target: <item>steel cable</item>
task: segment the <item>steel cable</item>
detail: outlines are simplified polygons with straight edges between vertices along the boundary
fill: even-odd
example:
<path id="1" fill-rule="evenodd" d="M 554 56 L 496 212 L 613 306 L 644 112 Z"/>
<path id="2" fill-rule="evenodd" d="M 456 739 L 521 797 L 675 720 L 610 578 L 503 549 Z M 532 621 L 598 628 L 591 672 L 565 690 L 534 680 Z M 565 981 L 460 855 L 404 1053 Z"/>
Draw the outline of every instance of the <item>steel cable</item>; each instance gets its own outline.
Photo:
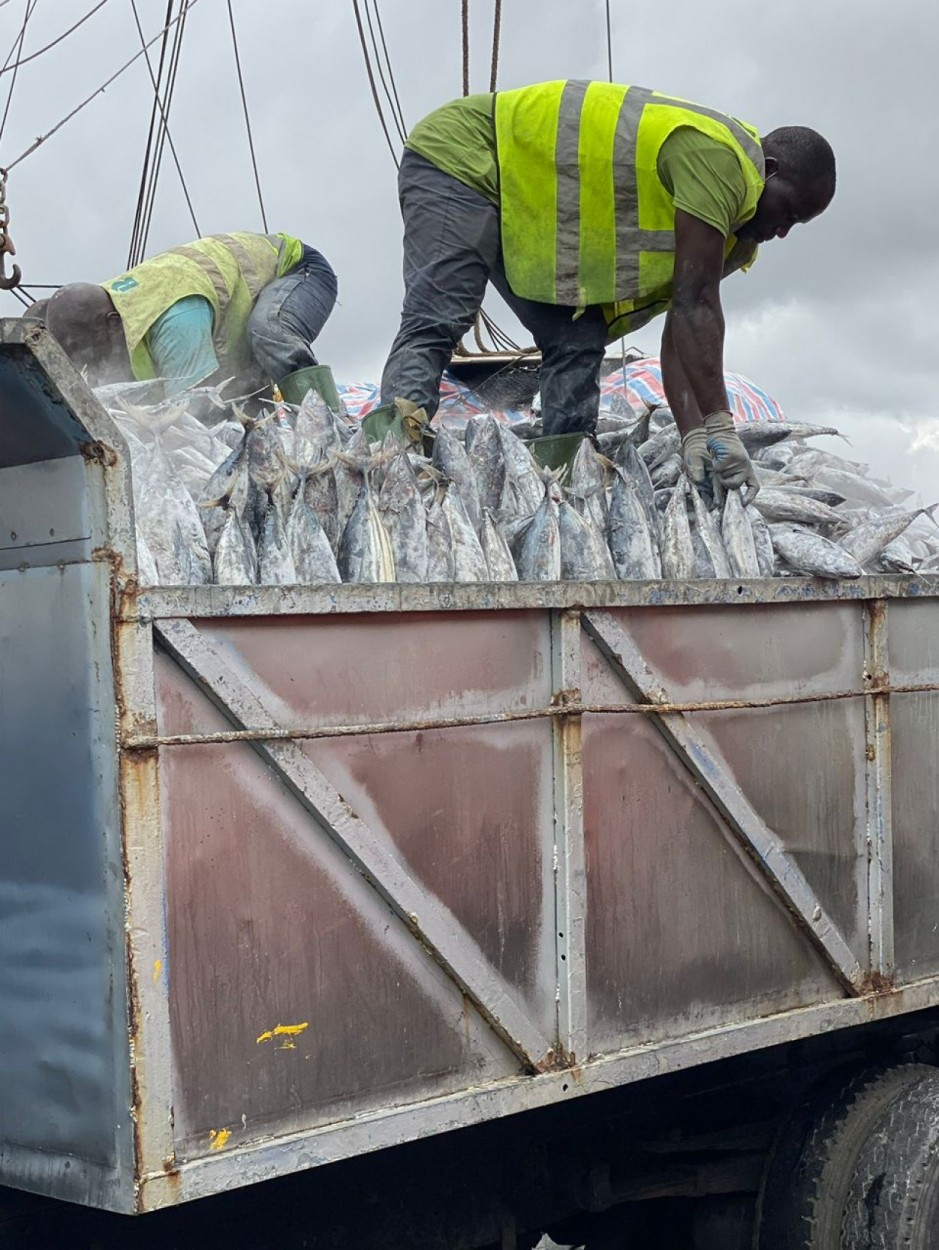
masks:
<path id="1" fill-rule="evenodd" d="M 39 136 L 13 161 L 5 167 L 9 171 L 24 160 L 61 129 L 99 95 L 106 91 L 108 87 L 134 63 L 163 35 L 165 30 L 179 22 L 184 14 L 179 16 L 161 30 L 141 49 L 120 66 L 112 75 L 61 119 L 51 129 Z M 188 0 L 187 13 L 200 0 Z"/>
<path id="2" fill-rule="evenodd" d="M 154 110 L 158 109 L 160 116 L 160 124 L 171 152 L 186 202 L 197 236 L 201 234 L 175 145 L 169 130 L 168 114 L 170 101 L 169 95 L 165 106 L 160 98 L 159 78 L 155 78 L 149 55 L 145 55 L 145 59 L 154 94 Z M 145 249 L 146 237 L 141 234 L 141 227 L 135 222 L 137 227 L 139 255 L 133 253 L 134 243 L 132 239 L 132 250 L 128 260 L 128 268 L 139 262 Z M 130 1 L 142 47 L 146 43 L 138 12 L 136 0 Z M 147 155 L 150 151 L 155 113 L 151 112 L 151 130 L 148 138 Z M 165 53 L 165 42 L 161 53 L 160 64 L 161 71 Z M 154 197 L 158 172 L 158 165 L 154 177 Z M 138 198 L 138 223 L 141 216 L 139 209 L 140 203 Z M 168 6 L 167 20 L 171 14 Z"/>
<path id="3" fill-rule="evenodd" d="M 79 20 L 49 43 L 28 56 L 17 60 L 11 65 L 8 60 L 0 70 L 0 75 L 17 70 L 20 66 L 31 62 L 61 42 L 93 16 L 108 0 L 100 0 L 97 4 Z"/>
<path id="4" fill-rule="evenodd" d="M 258 169 L 242 72 L 237 36 L 232 7 L 232 0 L 227 0 L 227 5 L 239 85 L 246 127 L 251 160 L 264 232 L 268 232 L 268 226 Z"/>

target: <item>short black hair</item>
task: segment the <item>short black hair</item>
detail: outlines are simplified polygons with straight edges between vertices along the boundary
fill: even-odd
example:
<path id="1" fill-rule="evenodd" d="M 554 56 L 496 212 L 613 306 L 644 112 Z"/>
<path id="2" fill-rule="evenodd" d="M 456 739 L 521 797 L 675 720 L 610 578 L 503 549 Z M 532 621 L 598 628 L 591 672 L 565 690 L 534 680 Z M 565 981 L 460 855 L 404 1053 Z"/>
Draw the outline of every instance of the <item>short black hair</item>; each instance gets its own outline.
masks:
<path id="1" fill-rule="evenodd" d="M 833 197 L 836 185 L 836 162 L 832 147 L 822 135 L 810 128 L 798 126 L 779 127 L 763 138 L 762 143 L 765 155 L 774 157 L 778 161 L 781 175 L 809 190 L 826 206 Z"/>

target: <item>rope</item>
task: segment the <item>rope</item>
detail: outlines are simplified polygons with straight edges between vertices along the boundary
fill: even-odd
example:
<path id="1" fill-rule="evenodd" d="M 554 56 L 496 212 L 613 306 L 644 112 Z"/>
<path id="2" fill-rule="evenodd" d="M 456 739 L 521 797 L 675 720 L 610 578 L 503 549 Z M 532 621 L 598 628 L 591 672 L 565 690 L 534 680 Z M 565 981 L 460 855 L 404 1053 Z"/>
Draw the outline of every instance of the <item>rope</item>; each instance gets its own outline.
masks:
<path id="1" fill-rule="evenodd" d="M 28 56 L 17 60 L 12 65 L 7 62 L 0 70 L 0 75 L 8 72 L 15 71 L 21 66 L 34 60 L 61 42 L 93 16 L 108 0 L 100 0 L 95 6 L 79 20 L 49 43 Z"/>
<path id="2" fill-rule="evenodd" d="M 159 79 L 154 77 L 149 55 L 145 55 L 145 59 L 154 94 L 154 108 L 159 110 L 161 124 L 171 151 L 186 202 L 197 236 L 201 234 L 176 149 L 169 130 L 168 117 L 169 100 L 165 108 L 159 93 Z M 136 0 L 130 0 L 141 44 L 145 48 L 145 39 L 138 12 Z M 128 262 L 128 268 L 132 268 L 135 261 L 141 259 L 145 244 L 145 238 L 139 237 L 139 244 L 141 255 L 136 257 L 131 253 Z M 151 113 L 151 135 L 148 139 L 147 156 L 150 151 L 154 114 Z M 160 63 L 161 72 L 165 50 L 165 37 L 164 46 L 161 52 Z M 154 179 L 154 194 L 155 188 L 156 173 Z M 168 7 L 167 19 L 170 16 Z M 138 198 L 138 214 L 140 204 Z"/>
<path id="3" fill-rule="evenodd" d="M 469 95 L 469 0 L 461 0 L 462 49 L 462 93 L 464 97 Z"/>
<path id="4" fill-rule="evenodd" d="M 268 233 L 268 225 L 261 187 L 255 150 L 252 133 L 239 52 L 237 36 L 232 6 L 232 0 L 227 0 L 227 5 L 239 85 L 245 121 L 252 166 L 264 232 Z"/>
<path id="5" fill-rule="evenodd" d="M 369 56 L 365 33 L 360 13 L 358 0 L 352 0 L 358 32 L 373 100 L 384 135 L 396 167 L 399 165 L 398 156 L 387 127 Z"/>
<path id="6" fill-rule="evenodd" d="M 188 0 L 187 9 L 160 31 L 139 51 L 123 64 L 100 86 L 68 113 L 48 131 L 38 137 L 13 161 L 6 166 L 7 171 L 11 170 L 35 151 L 62 128 L 94 99 L 104 91 L 121 75 L 144 54 L 147 49 L 160 38 L 169 27 L 178 23 L 181 19 L 200 0 Z"/>
<path id="7" fill-rule="evenodd" d="M 491 93 L 496 91 L 501 31 L 502 0 L 495 0 L 493 38 L 491 68 L 489 89 Z"/>
<path id="8" fill-rule="evenodd" d="M 871 688 L 752 699 L 622 704 L 594 704 L 560 698 L 549 706 L 512 712 L 430 718 L 426 720 L 378 722 L 359 724 L 288 728 L 277 726 L 215 731 L 206 733 L 127 736 L 120 745 L 124 751 L 146 750 L 162 747 L 260 741 L 310 741 L 319 739 L 418 732 L 591 715 L 627 715 L 664 716 L 725 711 L 751 710 L 887 696 L 893 694 L 935 692 L 939 683 L 892 685 L 872 685 Z"/>

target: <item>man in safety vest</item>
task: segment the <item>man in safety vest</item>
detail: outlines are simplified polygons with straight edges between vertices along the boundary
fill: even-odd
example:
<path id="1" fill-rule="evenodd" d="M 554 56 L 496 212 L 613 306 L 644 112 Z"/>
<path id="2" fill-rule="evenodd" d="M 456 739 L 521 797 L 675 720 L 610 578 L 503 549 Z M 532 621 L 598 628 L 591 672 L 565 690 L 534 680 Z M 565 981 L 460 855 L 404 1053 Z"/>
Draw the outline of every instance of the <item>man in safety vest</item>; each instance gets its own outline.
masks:
<path id="1" fill-rule="evenodd" d="M 93 386 L 125 380 L 161 379 L 168 396 L 200 383 L 234 375 L 249 386 L 287 382 L 285 398 L 298 400 L 309 386 L 334 392 L 328 369 L 318 367 L 312 346 L 336 303 L 337 279 L 331 267 L 319 252 L 287 234 L 236 233 L 213 235 L 161 253 L 102 285 L 74 283 L 55 291 L 42 314 L 47 327 Z"/>
<path id="2" fill-rule="evenodd" d="M 683 437 L 685 465 L 698 483 L 713 469 L 727 486 L 756 485 L 755 476 L 730 414 L 723 369 L 724 324 L 719 289 L 721 278 L 752 263 L 759 243 L 786 236 L 794 225 L 807 222 L 827 208 L 835 189 L 835 160 L 829 144 L 813 130 L 788 126 L 760 138 L 757 129 L 721 112 L 635 86 L 567 80 L 457 99 L 433 112 L 411 130 L 399 169 L 399 195 L 404 225 L 404 301 L 401 323 L 383 372 L 381 403 L 408 400 L 432 416 L 438 404 L 440 378 L 455 345 L 473 324 L 490 280 L 533 336 L 542 354 L 540 381 L 545 436 L 593 432 L 597 420 L 600 367 L 606 344 L 666 313 L 661 354 L 666 395 Z"/>

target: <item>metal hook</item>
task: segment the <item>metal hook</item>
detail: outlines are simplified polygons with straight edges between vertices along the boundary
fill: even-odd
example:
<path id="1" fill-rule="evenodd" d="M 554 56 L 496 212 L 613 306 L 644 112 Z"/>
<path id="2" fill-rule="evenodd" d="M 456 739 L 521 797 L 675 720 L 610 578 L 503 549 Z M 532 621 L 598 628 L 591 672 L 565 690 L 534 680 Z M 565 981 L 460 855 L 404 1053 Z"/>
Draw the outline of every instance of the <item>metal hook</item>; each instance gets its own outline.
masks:
<path id="1" fill-rule="evenodd" d="M 9 290 L 19 286 L 21 278 L 21 270 L 19 266 L 14 263 L 12 269 L 12 273 L 8 276 L 5 271 L 5 266 L 7 251 L 13 249 L 7 249 L 0 252 L 0 289 Z"/>

